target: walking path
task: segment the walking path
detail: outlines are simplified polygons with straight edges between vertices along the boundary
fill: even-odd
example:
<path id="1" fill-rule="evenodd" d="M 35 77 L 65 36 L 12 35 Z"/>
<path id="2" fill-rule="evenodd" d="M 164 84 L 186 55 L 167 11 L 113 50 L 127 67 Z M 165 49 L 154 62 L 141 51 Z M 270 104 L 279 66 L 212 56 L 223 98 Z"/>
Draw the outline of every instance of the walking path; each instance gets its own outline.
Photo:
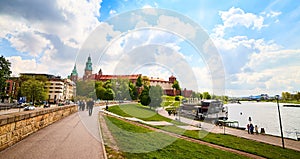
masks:
<path id="1" fill-rule="evenodd" d="M 30 159 L 54 159 L 77 159 L 86 158 L 93 159 L 106 158 L 105 150 L 103 144 L 102 139 L 99 134 L 98 113 L 101 107 L 94 107 L 94 111 L 92 116 L 88 116 L 88 111 L 80 111 L 69 116 L 29 136 L 23 140 L 16 144 L 1 152 L 0 153 L 0 158 L 11 159 L 17 158 Z"/>
<path id="2" fill-rule="evenodd" d="M 280 137 L 259 134 L 259 135 L 248 134 L 247 131 L 241 130 L 236 129 L 228 127 L 225 127 L 225 133 L 244 138 L 253 140 L 270 144 L 280 146 L 282 146 L 282 142 Z M 163 108 L 159 108 L 161 109 L 158 109 L 158 113 L 163 116 L 174 120 L 180 120 L 181 122 L 189 124 L 198 127 L 200 124 L 202 129 L 213 133 L 224 133 L 224 131 L 223 127 L 216 126 L 213 124 L 211 124 L 194 120 L 182 117 L 174 116 L 173 115 L 169 116 L 167 112 Z M 295 150 L 300 151 L 300 141 L 293 140 L 289 139 L 284 139 L 285 147 L 290 149 L 294 149 Z"/>

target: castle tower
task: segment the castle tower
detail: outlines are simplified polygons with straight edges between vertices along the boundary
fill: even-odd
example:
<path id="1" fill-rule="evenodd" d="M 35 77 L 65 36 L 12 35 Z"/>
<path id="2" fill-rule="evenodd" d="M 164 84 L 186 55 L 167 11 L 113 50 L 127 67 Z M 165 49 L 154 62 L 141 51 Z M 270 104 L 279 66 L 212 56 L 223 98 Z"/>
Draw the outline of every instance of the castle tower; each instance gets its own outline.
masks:
<path id="1" fill-rule="evenodd" d="M 169 81 L 173 83 L 176 81 L 176 77 L 173 76 L 173 74 L 170 78 L 169 76 Z"/>
<path id="2" fill-rule="evenodd" d="M 70 77 L 70 78 L 73 82 L 77 82 L 78 78 L 78 72 L 77 74 L 76 64 L 75 64 L 71 74 Z"/>
<path id="3" fill-rule="evenodd" d="M 90 54 L 87 60 L 84 72 L 83 80 L 85 80 L 90 78 L 92 74 L 92 64 Z"/>

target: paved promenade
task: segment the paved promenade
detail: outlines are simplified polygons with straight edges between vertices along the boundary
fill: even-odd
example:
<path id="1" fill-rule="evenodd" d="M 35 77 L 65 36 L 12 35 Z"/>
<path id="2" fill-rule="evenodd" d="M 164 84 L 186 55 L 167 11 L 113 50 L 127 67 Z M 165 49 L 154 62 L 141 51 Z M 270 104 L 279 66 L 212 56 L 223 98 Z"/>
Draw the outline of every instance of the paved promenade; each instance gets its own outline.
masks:
<path id="1" fill-rule="evenodd" d="M 266 143 L 279 146 L 282 146 L 281 138 L 279 137 L 267 135 L 257 134 L 259 135 L 253 134 L 248 134 L 247 131 L 243 130 L 240 130 L 232 128 L 226 127 L 225 129 L 225 133 L 244 138 Z M 215 133 L 224 133 L 224 131 L 223 127 L 215 126 L 215 125 L 197 121 L 195 120 L 188 119 L 183 117 L 180 117 L 180 121 L 191 125 L 197 126 L 200 124 L 201 124 L 201 128 L 207 131 Z M 293 149 L 299 151 L 300 151 L 300 141 L 293 140 L 289 139 L 284 139 L 285 145 L 286 148 Z M 169 116 L 167 112 L 163 109 L 159 109 L 158 112 L 161 115 L 174 120 L 177 118 L 178 120 L 178 117 L 176 117 L 173 115 Z"/>
<path id="2" fill-rule="evenodd" d="M 95 107 L 94 111 L 92 116 L 88 116 L 88 111 L 81 111 L 77 113 L 71 115 L 31 135 L 20 142 L 5 150 L 0 153 L 0 158 L 7 159 L 14 159 L 18 158 L 27 159 L 82 159 L 88 158 L 89 159 L 100 159 L 104 158 L 105 152 L 103 149 L 103 143 L 99 134 L 98 117 L 98 113 L 101 107 Z"/>

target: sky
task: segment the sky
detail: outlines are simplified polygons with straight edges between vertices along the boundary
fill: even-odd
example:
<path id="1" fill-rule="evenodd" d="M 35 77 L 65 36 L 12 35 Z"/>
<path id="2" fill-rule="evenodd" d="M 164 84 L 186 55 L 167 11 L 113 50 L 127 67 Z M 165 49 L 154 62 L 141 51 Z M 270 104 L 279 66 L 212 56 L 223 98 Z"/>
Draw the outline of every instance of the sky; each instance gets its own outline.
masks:
<path id="1" fill-rule="evenodd" d="M 146 0 L 46 0 L 42 1 L 36 0 L 19 1 L 4 0 L 0 2 L 0 54 L 6 57 L 11 63 L 12 76 L 17 76 L 21 73 L 27 72 L 36 73 L 46 73 L 60 76 L 64 78 L 70 74 L 75 64 L 80 77 L 83 75 L 84 66 L 88 56 L 92 57 L 94 74 L 101 68 L 104 74 L 136 74 L 141 73 L 150 77 L 167 79 L 172 75 L 176 76 L 182 88 L 192 89 L 201 92 L 208 91 L 215 94 L 224 94 L 230 96 L 246 96 L 266 93 L 271 95 L 280 94 L 284 91 L 294 93 L 300 90 L 300 2 L 296 0 L 231 0 L 164 0 L 160 1 Z"/>

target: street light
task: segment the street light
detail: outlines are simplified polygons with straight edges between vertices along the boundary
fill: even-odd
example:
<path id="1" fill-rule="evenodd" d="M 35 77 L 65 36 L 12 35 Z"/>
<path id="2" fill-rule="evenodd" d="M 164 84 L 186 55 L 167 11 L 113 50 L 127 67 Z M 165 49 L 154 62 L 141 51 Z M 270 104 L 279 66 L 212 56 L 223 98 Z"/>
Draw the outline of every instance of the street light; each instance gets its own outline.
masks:
<path id="1" fill-rule="evenodd" d="M 285 148 L 284 143 L 283 133 L 282 129 L 282 125 L 280 112 L 279 103 L 279 95 L 275 95 L 275 99 L 277 100 L 277 104 L 278 110 L 279 120 L 281 135 L 282 143 L 282 147 Z"/>

